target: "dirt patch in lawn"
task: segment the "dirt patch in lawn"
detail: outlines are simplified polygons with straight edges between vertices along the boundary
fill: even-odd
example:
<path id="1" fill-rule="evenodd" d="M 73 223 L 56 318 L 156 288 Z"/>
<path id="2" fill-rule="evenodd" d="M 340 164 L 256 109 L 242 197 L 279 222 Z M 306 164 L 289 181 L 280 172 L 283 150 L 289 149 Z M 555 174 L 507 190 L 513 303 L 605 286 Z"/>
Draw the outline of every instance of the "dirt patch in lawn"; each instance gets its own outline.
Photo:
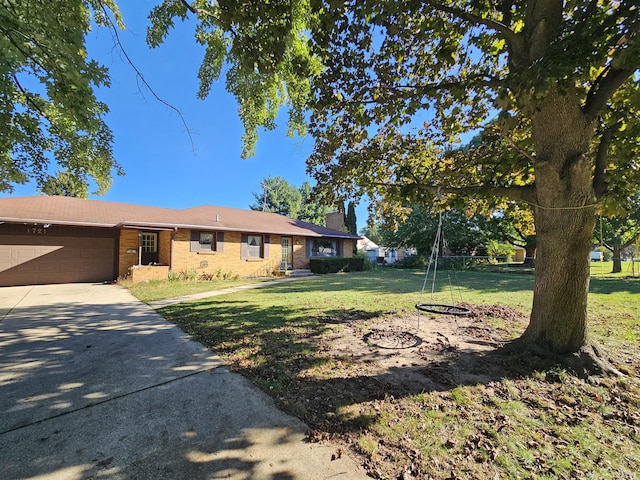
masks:
<path id="1" fill-rule="evenodd" d="M 392 397 L 400 398 L 421 392 L 448 391 L 460 385 L 485 384 L 518 374 L 518 361 L 514 362 L 513 358 L 494 355 L 496 349 L 520 333 L 526 324 L 526 316 L 510 307 L 498 305 L 476 306 L 464 305 L 473 312 L 468 316 L 456 316 L 427 313 L 371 319 L 353 312 L 337 317 L 324 317 L 320 319 L 322 332 L 314 340 L 317 349 L 315 362 L 300 369 L 284 390 L 297 392 L 295 396 L 285 395 L 278 399 L 283 407 L 300 417 L 311 426 L 320 426 L 323 431 L 359 430 L 360 425 L 350 425 L 342 418 L 337 422 L 334 416 L 341 406 L 360 404 Z M 501 323 L 509 325 L 505 329 L 486 322 L 489 317 L 499 318 Z M 521 366 L 527 373 L 531 373 L 531 366 Z"/>
<path id="2" fill-rule="evenodd" d="M 356 455 L 372 477 L 409 479 L 424 478 L 503 478 L 510 458 L 521 456 L 508 445 L 510 436 L 514 435 L 543 452 L 567 441 L 554 430 L 554 425 L 607 424 L 600 411 L 604 391 L 621 391 L 610 396 L 618 402 L 615 411 L 628 411 L 635 397 L 618 388 L 599 390 L 576 379 L 570 380 L 547 359 L 495 354 L 498 348 L 521 333 L 527 324 L 527 318 L 517 310 L 501 305 L 466 305 L 473 313 L 468 316 L 425 314 L 368 319 L 350 315 L 324 320 L 331 327 L 319 337 L 319 353 L 327 362 L 302 371 L 290 386 L 297 394 L 291 409 L 310 425 L 309 441 L 332 441 L 338 445 L 333 456 L 340 456 L 344 450 Z M 553 420 L 540 426 L 554 432 L 549 444 L 535 443 L 535 431 L 520 430 L 510 424 L 511 414 L 503 412 L 498 405 L 516 405 L 532 409 L 524 418 L 537 415 L 540 409 Z M 618 427 L 629 437 L 637 436 L 636 418 L 623 419 Z M 589 470 L 598 471 L 589 457 L 578 454 L 576 458 Z M 552 476 L 565 476 L 563 467 L 543 465 Z M 526 465 L 514 469 L 514 477 L 536 470 Z M 535 371 L 546 371 L 537 382 L 530 380 Z M 581 478 L 570 470 L 566 478 Z M 625 439 L 620 448 L 625 452 L 629 445 Z M 633 462 L 626 462 L 630 472 L 635 468 Z M 472 390 L 458 390 L 462 386 L 471 386 Z"/>
<path id="3" fill-rule="evenodd" d="M 625 349 L 623 358 L 630 377 L 622 379 L 581 379 L 537 356 L 528 354 L 496 355 L 498 347 L 521 334 L 528 324 L 525 314 L 503 305 L 464 305 L 474 313 L 468 316 L 454 316 L 411 311 L 398 315 L 352 309 L 334 310 L 278 322 L 278 311 L 261 322 L 233 317 L 216 319 L 207 311 L 176 309 L 172 317 L 186 331 L 221 354 L 233 370 L 246 376 L 271 395 L 280 407 L 309 424 L 308 441 L 323 441 L 332 446 L 331 456 L 354 455 L 372 477 L 381 479 L 554 478 L 635 478 L 638 468 L 639 412 L 640 403 L 635 372 L 640 371 L 640 358 L 633 349 Z"/>
<path id="4" fill-rule="evenodd" d="M 325 356 L 340 360 L 333 370 L 342 367 L 343 375 L 372 377 L 390 386 L 399 394 L 448 389 L 456 385 L 490 382 L 504 375 L 504 362 L 499 358 L 486 356 L 512 338 L 511 330 L 503 329 L 488 325 L 485 321 L 489 315 L 524 325 L 525 317 L 519 312 L 509 307 L 494 305 L 490 306 L 468 306 L 472 313 L 467 316 L 457 316 L 426 313 L 372 320 L 347 319 L 331 333 L 322 338 L 322 349 Z"/>

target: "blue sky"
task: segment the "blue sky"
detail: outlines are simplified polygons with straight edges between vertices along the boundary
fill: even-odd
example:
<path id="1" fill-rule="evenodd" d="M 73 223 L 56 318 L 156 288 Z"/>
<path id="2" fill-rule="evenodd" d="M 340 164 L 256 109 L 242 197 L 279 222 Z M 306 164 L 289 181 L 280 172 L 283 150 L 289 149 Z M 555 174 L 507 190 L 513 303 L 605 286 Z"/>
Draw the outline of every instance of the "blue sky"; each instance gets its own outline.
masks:
<path id="1" fill-rule="evenodd" d="M 150 49 L 145 42 L 148 13 L 156 2 L 137 0 L 133 2 L 119 2 L 127 29 L 118 33 L 128 55 L 159 97 L 181 111 L 191 132 L 190 138 L 179 116 L 170 108 L 157 101 L 141 83 L 114 43 L 111 32 L 105 29 L 96 29 L 88 34 L 87 45 L 89 55 L 110 69 L 111 88 L 98 91 L 98 98 L 110 107 L 107 122 L 115 135 L 114 155 L 127 173 L 122 177 L 114 177 L 113 186 L 105 196 L 90 198 L 171 208 L 185 208 L 208 204 L 247 209 L 254 200 L 252 193 L 260 191 L 260 181 L 267 176 L 280 176 L 299 187 L 305 180 L 313 182 L 305 173 L 305 161 L 313 147 L 312 137 L 287 138 L 284 111 L 277 130 L 260 133 L 255 156 L 245 160 L 240 159 L 243 129 L 237 113 L 237 105 L 234 98 L 224 90 L 224 79 L 218 82 L 205 102 L 196 98 L 198 87 L 197 73 L 204 51 L 193 39 L 193 23 L 179 24 L 160 48 Z M 16 187 L 11 196 L 38 195 L 33 184 Z M 359 230 L 366 225 L 366 206 L 361 205 L 356 209 Z"/>

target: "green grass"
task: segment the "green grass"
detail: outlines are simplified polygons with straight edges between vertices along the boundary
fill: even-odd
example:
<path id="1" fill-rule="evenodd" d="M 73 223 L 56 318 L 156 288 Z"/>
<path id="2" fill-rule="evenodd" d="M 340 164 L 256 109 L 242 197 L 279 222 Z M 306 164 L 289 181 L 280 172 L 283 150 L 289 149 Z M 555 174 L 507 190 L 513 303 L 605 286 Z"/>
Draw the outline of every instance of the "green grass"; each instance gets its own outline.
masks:
<path id="1" fill-rule="evenodd" d="M 328 354 L 330 338 L 349 321 L 364 332 L 378 320 L 400 315 L 413 322 L 416 303 L 464 303 L 508 306 L 527 314 L 531 306 L 533 278 L 531 274 L 464 271 L 450 276 L 447 271 L 439 272 L 432 298 L 430 281 L 421 295 L 425 272 L 387 269 L 368 272 L 328 275 L 163 308 L 160 313 L 222 356 L 234 371 L 246 376 L 275 399 L 277 405 L 311 425 L 310 439 L 340 438 L 358 456 L 371 474 L 380 478 L 400 478 L 407 472 L 415 478 L 570 478 L 633 479 L 640 470 L 640 393 L 637 376 L 640 371 L 640 279 L 592 277 L 589 299 L 590 332 L 614 356 L 622 360 L 630 376 L 584 381 L 559 368 L 527 369 L 527 359 L 520 359 L 515 371 L 509 361 L 504 364 L 505 375 L 483 383 L 453 385 L 449 388 L 423 390 L 394 388 L 367 374 L 364 360 Z M 527 322 L 489 317 L 483 321 L 490 328 L 506 330 L 512 336 L 520 335 Z"/>
<path id="2" fill-rule="evenodd" d="M 635 277 L 640 277 L 640 261 L 635 261 L 634 263 L 627 261 L 622 262 L 621 267 L 621 272 L 615 274 L 611 273 L 613 269 L 613 261 L 604 262 L 596 261 L 590 263 L 591 276 L 594 277 L 623 278 L 637 276 Z"/>
<path id="3" fill-rule="evenodd" d="M 160 281 L 156 280 L 145 282 L 134 283 L 129 280 L 123 280 L 118 283 L 127 288 L 131 293 L 143 302 L 147 302 L 209 291 L 219 290 L 252 283 L 258 283 L 260 280 L 253 280 L 240 279 L 236 280 L 187 281 L 185 280 L 175 281 Z"/>

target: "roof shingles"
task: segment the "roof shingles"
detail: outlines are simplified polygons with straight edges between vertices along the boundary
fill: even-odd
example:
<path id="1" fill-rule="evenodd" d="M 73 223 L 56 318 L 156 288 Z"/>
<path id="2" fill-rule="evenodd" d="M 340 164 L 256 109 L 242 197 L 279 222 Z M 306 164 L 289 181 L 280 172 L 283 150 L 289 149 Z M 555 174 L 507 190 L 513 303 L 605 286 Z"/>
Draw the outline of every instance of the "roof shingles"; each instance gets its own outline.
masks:
<path id="1" fill-rule="evenodd" d="M 201 229 L 323 237 L 358 238 L 357 236 L 272 213 L 207 205 L 182 210 L 136 205 L 123 203 L 55 196 L 32 196 L 0 198 L 0 222 L 23 223 L 47 223 L 55 225 L 66 225 L 107 227 L 136 226 L 148 228 L 186 228 Z"/>

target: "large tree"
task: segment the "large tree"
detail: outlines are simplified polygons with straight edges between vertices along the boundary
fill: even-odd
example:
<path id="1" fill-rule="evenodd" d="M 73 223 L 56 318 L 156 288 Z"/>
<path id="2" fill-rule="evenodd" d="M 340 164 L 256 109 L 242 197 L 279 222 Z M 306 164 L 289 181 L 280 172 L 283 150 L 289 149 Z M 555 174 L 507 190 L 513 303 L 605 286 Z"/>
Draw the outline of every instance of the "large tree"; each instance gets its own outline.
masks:
<path id="1" fill-rule="evenodd" d="M 348 201 L 347 211 L 345 215 L 345 225 L 347 232 L 352 234 L 357 235 L 357 219 L 355 211 L 355 205 L 353 201 Z"/>
<path id="2" fill-rule="evenodd" d="M 309 182 L 305 181 L 299 189 L 302 197 L 302 204 L 298 219 L 311 223 L 323 226 L 325 226 L 327 214 L 332 208 L 317 201 L 313 194 L 313 190 Z"/>
<path id="3" fill-rule="evenodd" d="M 256 202 L 250 205 L 251 210 L 256 210 L 277 213 L 288 216 L 292 218 L 324 226 L 326 221 L 326 215 L 329 210 L 327 206 L 320 204 L 313 198 L 311 185 L 306 180 L 300 188 L 290 183 L 284 177 L 265 177 L 261 183 L 261 191 L 252 193 Z"/>
<path id="4" fill-rule="evenodd" d="M 249 206 L 252 210 L 256 210 L 276 213 L 288 216 L 292 218 L 297 218 L 301 208 L 302 198 L 301 193 L 295 185 L 289 183 L 285 178 L 277 176 L 278 177 L 265 177 L 260 184 L 261 190 L 253 193 L 255 202 Z"/>
<path id="5" fill-rule="evenodd" d="M 103 120 L 109 108 L 95 97 L 94 91 L 97 87 L 109 84 L 107 70 L 89 57 L 85 45 L 85 37 L 93 22 L 114 28 L 114 22 L 121 24 L 119 12 L 113 0 L 78 0 L 33 2 L 22 0 L 1 0 L 0 5 L 0 191 L 12 191 L 14 185 L 35 180 L 39 188 L 44 188 L 51 171 L 59 168 L 76 183 L 87 185 L 92 179 L 97 185 L 98 193 L 105 193 L 111 184 L 112 172 L 123 173 L 112 154 L 112 133 Z"/>
<path id="6" fill-rule="evenodd" d="M 438 228 L 440 223 L 443 238 L 441 255 L 465 256 L 476 255 L 485 255 L 487 243 L 490 239 L 485 228 L 486 219 L 479 215 L 469 217 L 464 211 L 453 209 L 441 215 L 441 212 L 418 206 L 411 208 L 411 213 L 402 220 L 382 228 L 383 245 L 392 248 L 411 247 L 416 248 L 419 255 L 427 257 L 431 254 Z"/>
<path id="7" fill-rule="evenodd" d="M 334 191 L 345 185 L 345 194 L 353 195 L 353 186 L 386 206 L 429 201 L 438 193 L 454 204 L 494 203 L 507 198 L 528 203 L 534 211 L 537 253 L 533 306 L 528 328 L 513 346 L 561 354 L 581 353 L 589 369 L 598 362 L 587 331 L 587 298 L 589 283 L 589 254 L 597 204 L 621 202 L 638 180 L 638 153 L 640 92 L 636 75 L 640 65 L 639 10 L 636 1 L 489 1 L 461 0 L 452 2 L 429 1 L 391 2 L 342 2 L 320 15 L 322 27 L 316 36 L 326 67 L 316 88 L 312 132 L 318 141 L 309 165 L 319 184 L 331 184 Z M 451 149 L 451 141 L 482 128 L 487 138 L 509 154 L 496 156 L 495 149 L 480 144 L 468 149 Z"/>
<path id="8" fill-rule="evenodd" d="M 640 130 L 638 71 L 640 65 L 639 12 L 636 0 L 603 1 L 599 0 L 474 0 L 389 2 L 380 0 L 278 0 L 246 3 L 166 0 L 152 15 L 151 41 L 159 43 L 177 17 L 197 16 L 197 39 L 208 47 L 201 73 L 204 95 L 227 61 L 230 65 L 226 84 L 237 97 L 249 136 L 247 146 L 252 148 L 257 124 L 271 128 L 277 107 L 290 100 L 294 128 L 304 121 L 304 107 L 311 108 L 310 130 L 317 142 L 308 166 L 328 200 L 368 195 L 382 213 L 391 213 L 412 204 L 445 203 L 458 208 L 490 208 L 508 198 L 529 204 L 534 214 L 537 256 L 533 306 L 529 326 L 513 347 L 563 354 L 585 353 L 580 358 L 598 363 L 587 332 L 587 297 L 589 282 L 589 257 L 596 205 L 620 203 L 638 183 L 638 157 Z M 466 149 L 452 148 L 452 143 L 482 131 L 485 140 Z"/>

